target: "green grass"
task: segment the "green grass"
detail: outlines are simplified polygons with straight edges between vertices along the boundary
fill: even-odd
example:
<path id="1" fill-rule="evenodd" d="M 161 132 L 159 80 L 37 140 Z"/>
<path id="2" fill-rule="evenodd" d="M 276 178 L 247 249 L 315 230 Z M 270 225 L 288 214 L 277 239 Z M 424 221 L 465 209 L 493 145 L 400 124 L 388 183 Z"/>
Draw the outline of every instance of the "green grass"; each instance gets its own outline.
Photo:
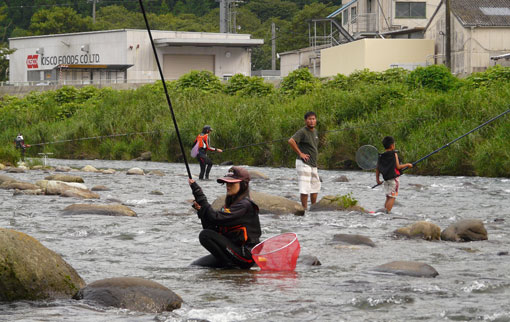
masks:
<path id="1" fill-rule="evenodd" d="M 196 87 L 183 88 L 185 83 L 169 82 L 170 95 L 188 160 L 192 142 L 205 124 L 212 125 L 211 144 L 224 149 L 277 140 L 272 143 L 227 151 L 221 154 L 211 154 L 215 162 L 232 160 L 237 164 L 292 167 L 296 156 L 285 141 L 304 124 L 303 114 L 311 109 L 317 113 L 320 142 L 319 167 L 327 169 L 356 169 L 355 152 L 362 145 L 371 144 L 382 150 L 381 139 L 387 135 L 393 135 L 404 162 L 412 162 L 458 137 L 498 114 L 510 108 L 510 87 L 505 70 L 492 70 L 467 80 L 456 80 L 444 74 L 444 69 L 435 69 L 413 74 L 402 71 L 376 73 L 364 71 L 349 77 L 339 77 L 332 81 L 313 79 L 308 86 L 302 72 L 283 90 L 262 88 L 254 95 L 240 95 L 247 81 L 243 79 L 235 88 L 216 84 L 213 90 Z M 32 146 L 27 152 L 27 156 L 36 156 L 40 152 L 51 152 L 58 158 L 133 159 L 146 150 L 151 150 L 153 160 L 174 162 L 183 160 L 174 126 L 161 83 L 156 83 L 133 90 L 119 91 L 86 87 L 81 89 L 67 88 L 40 93 L 33 93 L 23 98 L 3 97 L 0 101 L 0 121 L 2 125 L 0 159 L 11 163 L 19 158 L 19 153 L 10 148 L 17 133 L 22 132 L 28 144 L 66 140 L 74 140 L 69 142 Z M 419 174 L 456 175 L 510 176 L 510 132 L 508 115 L 473 133 L 420 163 L 412 171 Z M 140 132 L 151 133 L 86 140 L 78 140 L 82 138 Z M 191 82 L 189 86 L 206 86 L 207 82 Z M 435 75 L 444 75 L 439 84 L 434 83 Z"/>

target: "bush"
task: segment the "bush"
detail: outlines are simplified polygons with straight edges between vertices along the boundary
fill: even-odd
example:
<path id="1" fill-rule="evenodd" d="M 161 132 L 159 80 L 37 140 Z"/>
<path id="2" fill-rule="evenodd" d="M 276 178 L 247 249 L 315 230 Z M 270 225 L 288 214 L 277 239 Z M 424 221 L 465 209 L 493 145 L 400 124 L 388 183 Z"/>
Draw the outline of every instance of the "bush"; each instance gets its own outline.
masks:
<path id="1" fill-rule="evenodd" d="M 55 101 L 60 104 L 73 102 L 77 97 L 78 95 L 78 91 L 75 87 L 69 86 L 64 86 L 55 91 Z"/>
<path id="2" fill-rule="evenodd" d="M 327 81 L 324 85 L 327 88 L 333 88 L 345 90 L 349 87 L 349 84 L 348 77 L 342 74 L 337 74 L 337 75 L 333 77 L 333 79 Z"/>
<path id="3" fill-rule="evenodd" d="M 441 91 L 447 91 L 455 88 L 458 84 L 458 79 L 454 76 L 451 73 L 446 66 L 442 65 L 433 65 L 426 67 L 419 67 L 410 73 L 407 79 L 407 82 L 411 88 L 426 88 Z"/>
<path id="4" fill-rule="evenodd" d="M 191 72 L 180 77 L 177 82 L 176 90 L 184 91 L 190 89 L 197 89 L 203 92 L 208 93 L 214 93 L 222 91 L 222 85 L 219 78 L 209 71 L 191 71 Z"/>
<path id="5" fill-rule="evenodd" d="M 293 71 L 287 76 L 283 79 L 280 85 L 280 89 L 284 94 L 288 94 L 293 96 L 297 95 L 301 95 L 309 92 L 320 87 L 320 83 L 318 79 L 313 76 L 307 68 L 302 68 Z"/>
<path id="6" fill-rule="evenodd" d="M 467 82 L 476 87 L 485 87 L 490 85 L 496 82 L 510 82 L 510 67 L 504 67 L 497 65 L 487 69 L 485 72 L 474 73 L 467 77 L 466 80 Z"/>
<path id="7" fill-rule="evenodd" d="M 237 95 L 258 96 L 264 96 L 268 95 L 272 93 L 274 89 L 272 85 L 264 82 L 263 78 L 255 76 L 251 77 L 245 76 L 241 74 L 237 74 L 230 78 L 226 87 L 225 92 L 230 95 Z"/>
<path id="8" fill-rule="evenodd" d="M 21 155 L 19 151 L 12 145 L 0 145 L 0 162 L 2 163 L 6 163 L 14 165 L 16 165 L 19 160 L 21 160 Z"/>

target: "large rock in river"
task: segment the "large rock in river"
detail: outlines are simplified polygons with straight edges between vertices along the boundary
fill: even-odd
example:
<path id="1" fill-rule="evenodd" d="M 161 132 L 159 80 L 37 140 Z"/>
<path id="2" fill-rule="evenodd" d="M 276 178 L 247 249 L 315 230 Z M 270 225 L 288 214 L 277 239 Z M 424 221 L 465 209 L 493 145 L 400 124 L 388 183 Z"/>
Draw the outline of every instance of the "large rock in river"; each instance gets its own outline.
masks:
<path id="1" fill-rule="evenodd" d="M 310 211 L 352 211 L 367 212 L 360 206 L 358 206 L 356 201 L 348 195 L 343 195 L 345 196 L 340 195 L 338 196 L 326 195 L 318 202 L 310 206 Z M 356 204 L 352 205 L 354 201 Z"/>
<path id="2" fill-rule="evenodd" d="M 90 165 L 88 165 L 84 166 L 81 170 L 81 171 L 88 172 L 98 172 L 98 169 Z"/>
<path id="3" fill-rule="evenodd" d="M 84 199 L 99 199 L 100 197 L 98 194 L 91 191 L 83 184 L 75 182 L 67 182 L 48 180 L 41 180 L 37 181 L 37 185 L 43 189 L 47 195 L 60 195 L 66 197 L 74 197 Z"/>
<path id="4" fill-rule="evenodd" d="M 106 307 L 116 307 L 136 311 L 156 313 L 167 311 L 172 311 L 181 307 L 182 301 L 181 297 L 169 289 L 162 285 L 152 281 L 140 278 L 128 277 L 113 278 L 96 281 L 88 285 L 79 291 L 74 298 L 80 300 L 82 299 L 92 301 Z"/>
<path id="5" fill-rule="evenodd" d="M 465 219 L 467 220 L 461 220 L 451 225 L 444 230 L 441 234 L 441 239 L 447 241 L 454 241 L 459 242 L 488 240 L 488 235 L 483 223 L 481 220 Z"/>
<path id="6" fill-rule="evenodd" d="M 364 245 L 372 247 L 376 246 L 374 242 L 368 237 L 360 235 L 354 234 L 335 234 L 333 238 L 334 243 L 335 242 L 339 242 L 344 244 L 353 245 Z"/>
<path id="7" fill-rule="evenodd" d="M 102 205 L 92 204 L 74 204 L 67 207 L 62 211 L 64 215 L 89 214 L 105 215 L 114 216 L 127 216 L 136 217 L 137 215 L 135 211 L 126 206 L 119 204 Z"/>
<path id="8" fill-rule="evenodd" d="M 17 180 L 9 176 L 0 174 L 0 184 L 5 183 L 3 182 L 13 181 L 17 181 Z"/>
<path id="9" fill-rule="evenodd" d="M 73 175 L 63 174 L 56 174 L 52 175 L 45 177 L 45 180 L 51 180 L 67 182 L 73 182 L 84 183 L 84 181 L 82 177 Z"/>
<path id="10" fill-rule="evenodd" d="M 404 236 L 410 238 L 422 238 L 426 240 L 440 240 L 441 231 L 440 227 L 432 223 L 424 221 L 420 221 L 415 223 L 410 226 L 397 229 L 394 233 L 398 236 Z"/>
<path id="11" fill-rule="evenodd" d="M 64 298 L 70 298 L 77 293 L 79 289 L 85 286 L 85 283 L 75 270 L 57 254 L 44 246 L 35 239 L 23 233 L 9 229 L 0 228 L 0 301 L 38 300 Z"/>
<path id="12" fill-rule="evenodd" d="M 130 169 L 125 173 L 128 175 L 145 175 L 144 170 L 140 168 L 136 167 Z"/>
<path id="13" fill-rule="evenodd" d="M 375 267 L 374 271 L 394 274 L 399 275 L 404 275 L 418 277 L 435 277 L 440 274 L 431 266 L 427 264 L 418 262 L 406 261 L 394 261 Z"/>
<path id="14" fill-rule="evenodd" d="M 261 192 L 250 191 L 250 196 L 255 203 L 259 206 L 260 212 L 262 214 L 266 213 L 270 213 L 279 215 L 284 214 L 304 215 L 304 210 L 300 203 L 291 200 L 280 196 L 276 196 Z M 225 198 L 225 195 L 222 195 L 213 202 L 212 207 L 217 210 L 223 206 Z"/>
<path id="15" fill-rule="evenodd" d="M 36 185 L 31 183 L 16 181 L 9 181 L 2 183 L 0 186 L 1 189 L 9 189 L 28 190 L 35 190 L 40 188 Z"/>

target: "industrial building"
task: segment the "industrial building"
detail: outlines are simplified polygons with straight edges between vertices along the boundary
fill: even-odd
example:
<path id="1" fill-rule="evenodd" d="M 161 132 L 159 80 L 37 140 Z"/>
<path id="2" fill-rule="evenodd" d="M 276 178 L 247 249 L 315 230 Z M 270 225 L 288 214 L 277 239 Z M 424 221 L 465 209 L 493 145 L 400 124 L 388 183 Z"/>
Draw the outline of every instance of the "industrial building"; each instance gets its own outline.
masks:
<path id="1" fill-rule="evenodd" d="M 9 71 L 11 84 L 16 85 L 28 84 L 32 85 L 43 84 L 55 84 L 64 85 L 149 82 L 159 80 L 160 76 L 148 34 L 146 30 L 123 29 L 102 31 L 10 38 L 9 47 L 16 50 L 10 57 Z M 264 44 L 262 39 L 253 39 L 247 34 L 192 32 L 166 31 L 153 30 L 152 33 L 158 57 L 166 80 L 173 80 L 193 70 L 206 70 L 225 80 L 235 74 L 251 75 L 251 48 Z"/>

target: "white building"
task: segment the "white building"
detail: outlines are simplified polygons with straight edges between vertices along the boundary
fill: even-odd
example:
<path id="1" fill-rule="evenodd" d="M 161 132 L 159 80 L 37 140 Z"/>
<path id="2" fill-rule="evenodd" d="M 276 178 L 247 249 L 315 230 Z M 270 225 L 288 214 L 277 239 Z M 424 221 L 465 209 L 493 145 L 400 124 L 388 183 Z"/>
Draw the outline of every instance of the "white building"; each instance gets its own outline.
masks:
<path id="1" fill-rule="evenodd" d="M 496 63 L 508 66 L 509 62 L 504 59 L 506 54 L 510 52 L 510 0 L 450 0 L 451 13 L 450 17 L 451 47 L 451 72 L 463 77 L 474 72 L 480 72 L 485 70 Z M 445 63 L 446 31 L 445 6 L 441 4 L 431 18 L 425 33 L 426 38 L 434 40 L 436 48 L 436 63 Z"/>
<path id="2" fill-rule="evenodd" d="M 10 83 L 15 84 L 21 83 L 30 84 L 44 83 L 61 84 L 88 84 L 130 82 L 146 82 L 161 79 L 147 31 L 125 29 L 102 31 L 10 38 L 8 46 L 16 51 L 10 55 Z M 222 79 L 238 73 L 251 76 L 251 48 L 263 44 L 263 39 L 251 39 L 250 35 L 242 34 L 164 31 L 153 30 L 152 34 L 165 80 L 173 80 L 192 70 L 209 70 Z"/>

